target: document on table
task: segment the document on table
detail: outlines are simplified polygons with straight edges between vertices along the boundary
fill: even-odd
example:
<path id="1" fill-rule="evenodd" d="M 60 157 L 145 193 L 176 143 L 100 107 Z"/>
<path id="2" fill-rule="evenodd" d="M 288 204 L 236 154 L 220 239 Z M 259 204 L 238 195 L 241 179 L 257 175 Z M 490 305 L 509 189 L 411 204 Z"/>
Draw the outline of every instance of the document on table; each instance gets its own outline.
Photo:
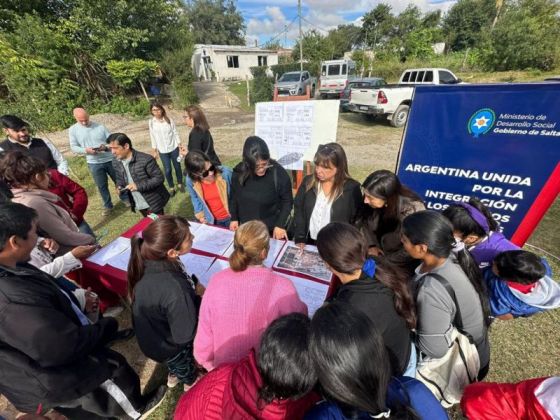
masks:
<path id="1" fill-rule="evenodd" d="M 308 308 L 308 314 L 311 318 L 316 311 L 321 307 L 325 300 L 328 292 L 329 286 L 312 280 L 300 278 L 295 276 L 288 275 L 281 273 L 277 273 L 291 280 L 300 298 L 300 300 L 306 304 Z"/>
<path id="2" fill-rule="evenodd" d="M 200 282 L 206 287 L 208 287 L 209 282 L 212 277 L 217 273 L 229 267 L 229 263 L 227 260 L 223 260 L 218 258 L 216 258 L 212 264 L 206 272 L 200 277 L 198 277 Z"/>
<path id="3" fill-rule="evenodd" d="M 203 224 L 201 224 L 194 233 L 195 237 L 192 248 L 217 255 L 223 255 L 231 244 L 234 236 L 234 232 L 229 230 Z"/>
<path id="4" fill-rule="evenodd" d="M 202 284 L 206 286 L 204 281 L 207 271 L 214 261 L 216 257 L 210 257 L 196 254 L 192 253 L 188 253 L 179 257 L 185 268 L 188 274 L 196 276 Z"/>
<path id="5" fill-rule="evenodd" d="M 267 257 L 263 263 L 263 265 L 267 267 L 272 268 L 273 265 L 278 255 L 286 243 L 287 242 L 283 240 L 279 240 L 271 238 L 269 244 L 269 251 Z M 224 253 L 223 256 L 228 258 L 233 253 L 234 247 L 233 242 Z"/>
<path id="6" fill-rule="evenodd" d="M 121 253 L 114 256 L 107 260 L 107 265 L 109 265 L 126 272 L 128 269 L 128 264 L 130 259 L 131 253 L 131 249 L 130 247 Z"/>
<path id="7" fill-rule="evenodd" d="M 126 250 L 130 251 L 130 239 L 122 237 L 118 237 L 118 238 L 108 244 L 86 259 L 86 260 L 102 266 L 106 265 L 109 260 L 118 255 L 126 251 Z"/>
<path id="8" fill-rule="evenodd" d="M 303 252 L 295 245 L 293 241 L 289 241 L 282 250 L 274 266 L 276 268 L 288 270 L 308 275 L 315 278 L 328 282 L 330 282 L 332 278 L 332 274 L 320 257 L 316 247 L 311 245 L 306 245 Z"/>

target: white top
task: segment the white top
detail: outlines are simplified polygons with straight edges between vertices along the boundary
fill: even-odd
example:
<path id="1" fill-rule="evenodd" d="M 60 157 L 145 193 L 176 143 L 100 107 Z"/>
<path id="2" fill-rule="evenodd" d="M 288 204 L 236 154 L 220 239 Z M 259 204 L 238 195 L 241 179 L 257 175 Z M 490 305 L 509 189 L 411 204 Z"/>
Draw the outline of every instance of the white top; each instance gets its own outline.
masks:
<path id="1" fill-rule="evenodd" d="M 157 149 L 161 153 L 169 153 L 175 150 L 180 145 L 180 141 L 176 127 L 171 119 L 169 124 L 164 120 L 158 120 L 152 117 L 149 121 L 149 129 L 151 141 L 151 145 L 153 149 Z"/>
<path id="2" fill-rule="evenodd" d="M 310 225 L 309 231 L 311 239 L 316 240 L 319 231 L 330 222 L 330 219 L 332 203 L 329 199 L 324 193 L 321 187 L 321 184 L 319 184 L 316 202 L 311 215 L 310 222 L 309 227 Z"/>

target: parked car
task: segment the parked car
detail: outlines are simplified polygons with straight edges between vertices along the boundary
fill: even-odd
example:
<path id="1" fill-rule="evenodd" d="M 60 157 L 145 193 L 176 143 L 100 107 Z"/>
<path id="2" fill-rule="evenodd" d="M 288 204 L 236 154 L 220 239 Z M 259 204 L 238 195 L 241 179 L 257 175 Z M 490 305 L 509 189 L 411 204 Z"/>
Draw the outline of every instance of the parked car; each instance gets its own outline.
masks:
<path id="1" fill-rule="evenodd" d="M 352 89 L 350 103 L 348 107 L 351 111 L 385 118 L 389 119 L 390 123 L 393 127 L 403 127 L 407 121 L 413 95 L 414 87 L 420 85 L 431 85 L 454 84 L 462 83 L 461 79 L 457 78 L 450 70 L 439 68 L 422 68 L 420 69 L 410 69 L 403 72 L 397 85 L 387 85 L 382 87 L 358 88 Z"/>
<path id="2" fill-rule="evenodd" d="M 315 77 L 311 77 L 308 71 L 297 71 L 293 72 L 288 72 L 283 74 L 277 81 L 275 85 L 277 89 L 278 95 L 304 95 L 308 85 L 310 89 L 311 97 L 314 97 L 315 93 L 317 79 Z"/>
<path id="3" fill-rule="evenodd" d="M 356 79 L 356 68 L 355 61 L 344 59 L 342 60 L 333 60 L 323 61 L 321 64 L 321 74 L 319 82 L 319 90 L 321 98 L 325 99 L 330 96 L 339 97 L 341 92 L 343 91 L 350 82 Z"/>
<path id="4" fill-rule="evenodd" d="M 371 88 L 385 86 L 386 84 L 385 80 L 381 78 L 371 77 L 373 78 L 367 78 L 357 79 L 353 81 L 348 83 L 344 90 L 340 93 L 340 112 L 347 112 L 349 111 L 348 107 L 350 102 L 351 92 L 352 88 L 358 89 L 363 88 Z"/>

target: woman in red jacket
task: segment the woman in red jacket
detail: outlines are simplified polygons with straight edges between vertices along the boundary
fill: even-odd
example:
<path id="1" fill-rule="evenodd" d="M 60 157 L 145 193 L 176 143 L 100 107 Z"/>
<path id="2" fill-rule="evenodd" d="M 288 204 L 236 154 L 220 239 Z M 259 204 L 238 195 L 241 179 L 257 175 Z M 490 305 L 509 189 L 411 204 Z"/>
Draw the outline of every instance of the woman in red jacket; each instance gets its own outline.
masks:
<path id="1" fill-rule="evenodd" d="M 87 193 L 83 187 L 55 169 L 49 169 L 50 180 L 48 188 L 49 192 L 53 193 L 60 197 L 64 209 L 68 211 L 81 232 L 86 234 L 95 235 L 89 225 L 84 219 L 84 215 L 87 209 L 88 203 L 88 198 Z"/>
<path id="2" fill-rule="evenodd" d="M 319 396 L 311 391 L 316 382 L 316 376 L 308 349 L 310 321 L 306 315 L 293 313 L 277 319 L 264 331 L 257 356 L 254 350 L 240 362 L 222 365 L 205 376 L 188 392 L 181 397 L 175 412 L 175 420 L 267 419 L 265 420 L 300 419 L 319 400 Z"/>

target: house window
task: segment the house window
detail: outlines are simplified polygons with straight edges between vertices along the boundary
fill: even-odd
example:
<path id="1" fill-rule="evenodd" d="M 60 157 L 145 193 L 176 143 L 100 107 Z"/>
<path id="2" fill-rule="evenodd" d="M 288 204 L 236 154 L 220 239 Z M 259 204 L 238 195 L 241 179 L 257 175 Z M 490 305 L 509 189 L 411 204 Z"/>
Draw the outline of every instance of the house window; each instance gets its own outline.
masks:
<path id="1" fill-rule="evenodd" d="M 226 56 L 227 58 L 227 64 L 228 68 L 239 68 L 239 56 Z"/>
<path id="2" fill-rule="evenodd" d="M 258 66 L 267 66 L 267 56 L 258 56 Z"/>

